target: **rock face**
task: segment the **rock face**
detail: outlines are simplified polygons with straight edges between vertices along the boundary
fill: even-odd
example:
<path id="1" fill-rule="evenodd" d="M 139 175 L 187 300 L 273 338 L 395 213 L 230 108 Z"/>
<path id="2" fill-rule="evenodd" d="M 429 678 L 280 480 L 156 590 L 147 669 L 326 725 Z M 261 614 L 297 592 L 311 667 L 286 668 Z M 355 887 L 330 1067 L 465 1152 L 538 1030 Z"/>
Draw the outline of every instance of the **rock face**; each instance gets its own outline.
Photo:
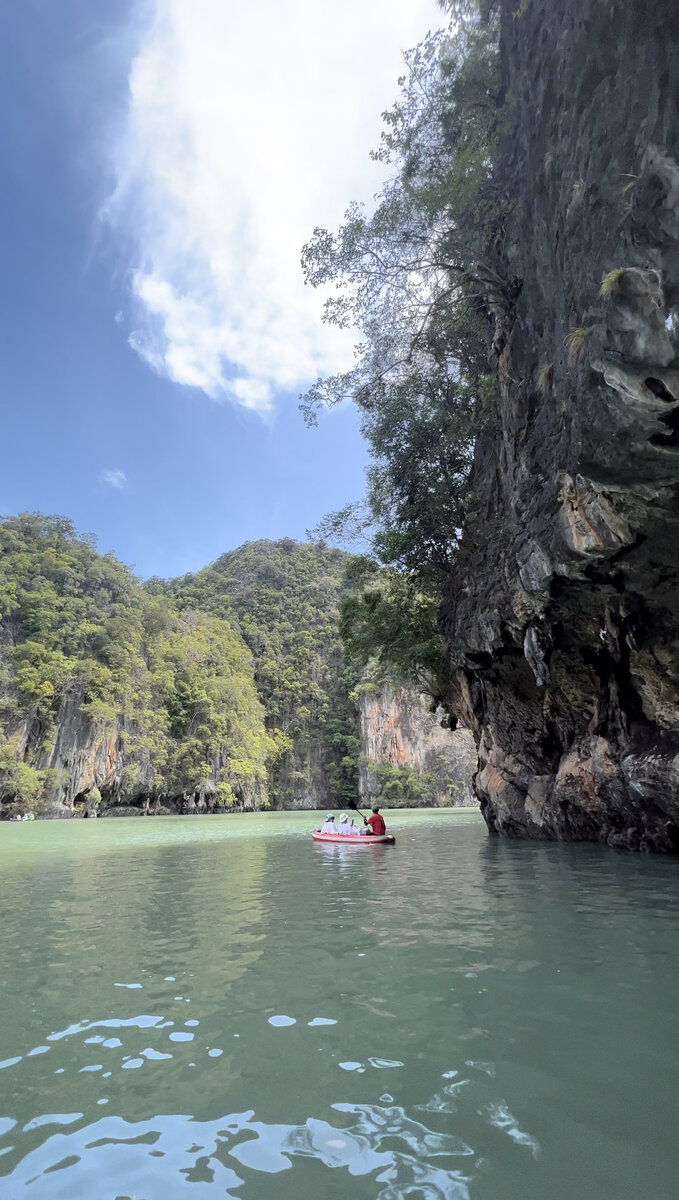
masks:
<path id="1" fill-rule="evenodd" d="M 426 803 L 437 805 L 475 806 L 478 802 L 472 791 L 472 775 L 477 762 L 474 741 L 469 731 L 461 728 L 451 733 L 443 709 L 431 713 L 429 698 L 414 690 L 387 684 L 378 694 L 363 693 L 360 702 L 360 739 L 359 794 L 366 804 L 382 795 L 384 783 L 377 772 L 382 766 L 394 769 L 392 785 L 398 788 L 397 770 L 408 769 L 426 794 Z M 81 711 L 78 699 L 71 696 L 59 709 L 54 739 L 49 748 L 34 753 L 30 745 L 31 731 L 27 724 L 19 733 L 19 751 L 29 757 L 37 769 L 57 769 L 63 776 L 48 798 L 48 814 L 53 817 L 92 816 L 123 816 L 166 813 L 207 813 L 212 807 L 210 794 L 154 797 L 150 788 L 128 797 L 121 788 L 125 763 L 125 731 L 121 725 L 115 732 L 99 734 Z M 316 808 L 320 798 L 309 797 L 290 806 L 296 808 Z M 258 806 L 254 796 L 245 808 Z M 103 803 L 98 800 L 102 789 L 106 798 Z M 109 802 L 116 795 L 117 803 Z"/>
<path id="2" fill-rule="evenodd" d="M 47 745 L 35 745 L 36 739 L 41 740 L 41 731 L 34 722 L 23 723 L 17 733 L 18 756 L 40 770 L 51 769 L 60 772 L 60 779 L 46 798 L 49 815 L 55 817 L 71 817 L 75 811 L 95 815 L 98 807 L 92 800 L 98 795 L 98 784 L 113 790 L 119 786 L 123 765 L 120 736 L 122 729 L 120 722 L 114 731 L 98 732 L 80 709 L 81 697 L 72 695 L 61 702 L 55 721 L 54 735 Z"/>
<path id="3" fill-rule="evenodd" d="M 205 813 L 215 810 L 214 785 L 207 779 L 198 789 L 161 795 L 152 787 L 153 771 L 147 754 L 142 760 L 137 745 L 138 729 L 127 724 L 121 713 L 114 727 L 104 732 L 89 720 L 81 708 L 82 697 L 75 693 L 63 699 L 56 712 L 52 737 L 45 742 L 38 722 L 25 722 L 12 732 L 18 756 L 38 770 L 56 771 L 54 785 L 45 795 L 40 816 L 55 818 L 117 816 L 169 813 Z M 256 780 L 242 790 L 234 811 L 254 811 L 262 805 Z M 216 756 L 208 762 L 215 776 L 226 763 Z M 134 756 L 134 786 L 126 785 L 126 772 Z"/>
<path id="4" fill-rule="evenodd" d="M 426 795 L 426 802 L 435 805 L 477 805 L 472 790 L 472 774 L 477 763 L 473 739 L 468 730 L 459 729 L 452 733 L 441 725 L 446 713 L 440 708 L 432 713 L 429 699 L 415 690 L 386 684 L 377 695 L 364 691 L 360 700 L 361 757 L 359 761 L 359 793 L 365 804 L 383 795 L 384 781 L 378 769 L 386 767 L 393 769 L 392 786 L 396 792 L 399 788 L 398 770 L 406 768 Z"/>
<path id="5" fill-rule="evenodd" d="M 496 173 L 506 196 L 514 199 L 497 265 L 506 281 L 503 311 L 493 313 L 501 397 L 478 446 L 474 472 L 481 517 L 467 540 L 468 557 L 443 607 L 442 626 L 455 669 L 450 704 L 477 737 L 479 762 L 475 785 L 489 829 L 509 836 L 599 840 L 612 846 L 663 851 L 679 850 L 679 124 L 679 9 L 674 0 L 564 0 L 556 6 L 547 0 L 503 1 L 502 59 L 510 122 Z"/>

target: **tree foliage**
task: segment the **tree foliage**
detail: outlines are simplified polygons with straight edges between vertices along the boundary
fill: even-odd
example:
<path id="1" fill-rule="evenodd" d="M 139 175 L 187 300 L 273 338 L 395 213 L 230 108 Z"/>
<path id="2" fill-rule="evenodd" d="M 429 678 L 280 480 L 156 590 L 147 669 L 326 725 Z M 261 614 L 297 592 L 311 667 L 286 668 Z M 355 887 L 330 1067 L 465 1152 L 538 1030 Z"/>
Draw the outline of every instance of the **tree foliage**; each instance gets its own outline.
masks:
<path id="1" fill-rule="evenodd" d="M 375 561 L 405 576 L 399 581 L 390 573 L 362 598 L 346 602 L 342 628 L 351 645 L 373 639 L 403 665 L 405 640 L 413 635 L 412 659 L 421 662 L 423 607 L 435 638 L 435 612 L 456 559 L 461 536 L 474 512 L 469 486 L 476 431 L 496 384 L 488 366 L 492 322 L 488 301 L 489 283 L 501 289 L 502 228 L 507 199 L 496 191 L 492 176 L 493 153 L 502 127 L 496 4 L 449 3 L 450 24 L 409 52 L 397 102 L 385 115 L 381 144 L 373 155 L 390 172 L 372 211 L 352 203 L 338 232 L 316 229 L 303 251 L 302 263 L 307 283 L 330 289 L 324 320 L 360 333 L 351 370 L 318 381 L 301 400 L 307 421 L 316 422 L 320 408 L 349 398 L 358 405 L 372 458 L 365 500 L 325 519 L 318 533 L 368 541 Z M 406 606 L 413 605 L 413 620 L 407 619 Z"/>
<path id="2" fill-rule="evenodd" d="M 254 677 L 266 715 L 266 727 L 278 750 L 269 776 L 272 802 L 286 807 L 312 799 L 318 803 L 341 802 L 356 795 L 359 745 L 356 708 L 351 696 L 357 676 L 346 660 L 338 633 L 339 604 L 348 587 L 344 576 L 348 558 L 342 551 L 284 540 L 252 542 L 220 558 L 209 567 L 167 585 L 177 604 L 185 611 L 198 610 L 219 615 L 234 614 L 254 660 Z"/>
<path id="3" fill-rule="evenodd" d="M 432 792 L 434 784 L 433 776 L 426 772 L 418 772 L 410 765 L 393 766 L 387 762 L 369 767 L 377 783 L 380 802 L 392 808 L 421 807 L 432 804 Z"/>
<path id="4" fill-rule="evenodd" d="M 342 600 L 339 629 L 349 659 L 361 673 L 362 681 L 369 680 L 379 687 L 394 677 L 405 683 L 414 683 L 437 699 L 437 692 L 442 691 L 445 674 L 445 662 L 437 629 L 437 599 L 419 583 L 414 573 L 378 568 L 370 559 L 364 559 L 353 571 L 356 582 L 362 585 Z"/>

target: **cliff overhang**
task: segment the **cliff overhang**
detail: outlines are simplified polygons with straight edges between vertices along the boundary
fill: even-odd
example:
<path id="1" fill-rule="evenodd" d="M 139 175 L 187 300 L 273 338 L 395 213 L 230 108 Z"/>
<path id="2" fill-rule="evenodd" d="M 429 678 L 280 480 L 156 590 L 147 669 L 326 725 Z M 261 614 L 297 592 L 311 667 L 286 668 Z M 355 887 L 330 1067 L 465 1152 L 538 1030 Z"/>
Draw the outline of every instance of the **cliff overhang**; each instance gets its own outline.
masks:
<path id="1" fill-rule="evenodd" d="M 449 705 L 475 733 L 480 761 L 474 783 L 489 829 L 507 836 L 601 841 L 617 848 L 679 850 L 679 220 L 679 11 L 667 0 L 650 7 L 640 0 L 568 0 L 559 7 L 537 0 L 519 5 L 504 0 L 501 49 L 508 124 L 495 167 L 504 194 L 512 198 L 496 263 L 513 288 L 502 313 L 495 312 L 499 399 L 478 440 L 473 480 L 479 515 L 465 537 L 465 554 L 443 605 L 442 629 L 453 668 Z"/>

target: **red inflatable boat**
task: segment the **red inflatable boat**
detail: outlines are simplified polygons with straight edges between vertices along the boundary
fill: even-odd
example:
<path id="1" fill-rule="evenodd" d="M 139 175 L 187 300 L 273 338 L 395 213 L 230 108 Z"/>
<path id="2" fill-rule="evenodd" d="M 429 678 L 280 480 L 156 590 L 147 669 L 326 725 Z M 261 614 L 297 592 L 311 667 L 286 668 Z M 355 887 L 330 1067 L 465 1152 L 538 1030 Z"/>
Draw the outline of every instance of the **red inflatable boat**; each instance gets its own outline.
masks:
<path id="1" fill-rule="evenodd" d="M 325 834 L 315 830 L 311 834 L 313 841 L 336 845 L 362 846 L 380 844 L 395 844 L 395 837 L 390 835 L 375 836 L 373 835 L 359 835 Z"/>

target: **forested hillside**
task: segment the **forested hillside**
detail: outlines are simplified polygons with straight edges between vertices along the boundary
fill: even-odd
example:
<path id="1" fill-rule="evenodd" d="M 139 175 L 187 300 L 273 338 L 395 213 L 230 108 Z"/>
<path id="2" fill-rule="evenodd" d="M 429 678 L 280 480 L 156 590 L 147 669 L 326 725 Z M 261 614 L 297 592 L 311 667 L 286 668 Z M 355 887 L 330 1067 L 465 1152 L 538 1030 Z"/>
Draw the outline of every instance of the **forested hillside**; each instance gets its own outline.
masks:
<path id="1" fill-rule="evenodd" d="M 168 595 L 151 595 L 114 556 L 98 554 L 88 539 L 79 537 L 67 519 L 26 513 L 0 522 L 0 797 L 5 811 L 40 809 L 50 801 L 68 811 L 75 802 L 94 809 L 125 799 L 186 796 L 187 805 L 202 801 L 218 807 L 267 805 L 267 767 L 277 750 L 264 725 L 264 715 L 253 681 L 251 656 L 229 615 L 182 612 Z"/>
<path id="2" fill-rule="evenodd" d="M 356 672 L 346 663 L 338 630 L 339 601 L 348 588 L 343 578 L 348 555 L 322 546 L 285 541 L 249 543 L 199 572 L 174 581 L 151 580 L 144 586 L 112 555 L 102 555 L 63 518 L 24 514 L 0 522 L 0 797 L 4 812 L 79 807 L 92 811 L 129 805 L 180 810 L 337 804 L 357 795 L 359 742 Z"/>
<path id="3" fill-rule="evenodd" d="M 24 514 L 0 522 L 0 817 L 30 810 L 45 815 L 156 813 L 303 807 L 341 806 L 357 796 L 369 763 L 372 796 L 388 787 L 392 803 L 442 803 L 467 793 L 469 771 L 459 771 L 453 743 L 442 777 L 453 781 L 442 788 L 432 775 L 430 736 L 401 737 L 400 720 L 410 727 L 421 698 L 416 691 L 386 705 L 385 718 L 394 735 L 377 742 L 362 731 L 361 716 L 367 694 L 379 724 L 387 675 L 376 665 L 366 674 L 364 655 L 342 645 L 339 610 L 354 596 L 354 558 L 320 544 L 261 541 L 244 545 L 199 572 L 171 581 L 153 579 L 144 584 L 110 554 L 103 555 L 64 518 Z"/>
<path id="4" fill-rule="evenodd" d="M 359 745 L 358 708 L 352 695 L 360 673 L 346 661 L 338 631 L 339 604 L 349 590 L 345 577 L 348 555 L 318 544 L 300 544 L 290 539 L 251 542 L 221 557 L 206 569 L 166 585 L 181 610 L 197 610 L 219 616 L 235 613 L 242 635 L 253 654 L 255 680 L 266 715 L 266 725 L 279 753 L 271 768 L 270 793 L 275 804 L 285 807 L 340 803 L 357 795 Z"/>

